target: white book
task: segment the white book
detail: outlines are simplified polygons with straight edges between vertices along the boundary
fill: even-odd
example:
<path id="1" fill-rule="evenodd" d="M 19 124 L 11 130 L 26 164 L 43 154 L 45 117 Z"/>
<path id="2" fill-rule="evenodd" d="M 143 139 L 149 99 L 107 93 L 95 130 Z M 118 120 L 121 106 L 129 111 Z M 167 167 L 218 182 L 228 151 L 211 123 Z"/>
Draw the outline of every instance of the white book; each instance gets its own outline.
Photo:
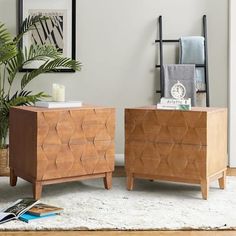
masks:
<path id="1" fill-rule="evenodd" d="M 160 104 L 167 105 L 191 105 L 191 98 L 185 99 L 177 99 L 162 97 L 160 100 Z"/>
<path id="2" fill-rule="evenodd" d="M 82 102 L 80 101 L 68 101 L 62 102 L 46 101 L 37 101 L 35 104 L 36 107 L 53 108 L 67 108 L 80 107 L 82 106 Z"/>
<path id="3" fill-rule="evenodd" d="M 167 105 L 158 103 L 157 105 L 157 109 L 162 109 L 173 110 L 177 110 L 178 108 L 178 106 L 176 105 L 171 104 Z"/>
<path id="4" fill-rule="evenodd" d="M 157 105 L 157 109 L 161 109 L 172 110 L 191 110 L 191 105 L 187 105 L 183 104 L 185 105 L 179 104 L 175 105 L 173 104 L 169 104 L 165 105 L 167 104 L 162 104 L 158 103 Z"/>

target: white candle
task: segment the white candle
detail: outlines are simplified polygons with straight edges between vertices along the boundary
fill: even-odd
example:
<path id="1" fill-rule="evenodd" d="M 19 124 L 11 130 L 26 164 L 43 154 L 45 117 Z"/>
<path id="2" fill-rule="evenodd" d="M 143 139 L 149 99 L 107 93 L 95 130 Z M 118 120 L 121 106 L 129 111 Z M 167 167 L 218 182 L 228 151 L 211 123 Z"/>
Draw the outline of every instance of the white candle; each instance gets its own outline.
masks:
<path id="1" fill-rule="evenodd" d="M 57 86 L 57 84 L 53 84 L 52 87 L 52 100 L 55 101 L 56 101 L 57 97 L 58 84 Z"/>
<path id="2" fill-rule="evenodd" d="M 54 101 L 61 102 L 65 101 L 65 86 L 63 85 L 57 84 L 53 84 L 52 89 L 52 100 Z"/>
<path id="3" fill-rule="evenodd" d="M 60 85 L 58 86 L 57 101 L 62 102 L 66 101 L 65 100 L 65 86 L 64 85 Z"/>

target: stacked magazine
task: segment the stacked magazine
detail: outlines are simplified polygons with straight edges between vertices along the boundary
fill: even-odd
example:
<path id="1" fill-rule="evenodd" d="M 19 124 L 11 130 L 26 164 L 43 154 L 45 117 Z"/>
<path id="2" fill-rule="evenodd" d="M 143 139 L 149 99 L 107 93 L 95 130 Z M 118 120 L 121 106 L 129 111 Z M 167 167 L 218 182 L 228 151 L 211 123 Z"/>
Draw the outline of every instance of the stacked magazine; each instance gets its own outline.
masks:
<path id="1" fill-rule="evenodd" d="M 17 219 L 22 215 L 28 210 L 34 206 L 37 202 L 38 201 L 30 198 L 26 198 L 24 199 L 20 199 L 15 202 L 11 205 L 1 211 L 0 212 L 0 224 L 15 219 Z"/>
<path id="2" fill-rule="evenodd" d="M 160 101 L 161 102 L 157 104 L 157 109 L 162 109 L 179 110 L 191 110 L 191 98 L 185 99 L 180 99 L 168 98 L 162 97 Z"/>
<path id="3" fill-rule="evenodd" d="M 32 220 L 40 219 L 48 217 L 55 216 L 63 211 L 63 208 L 61 208 L 54 206 L 46 204 L 40 203 L 38 203 L 38 201 L 31 198 L 26 198 L 24 199 L 20 199 L 13 203 L 9 206 L 6 208 L 0 211 L 0 224 L 7 222 L 11 220 L 18 219 L 20 220 L 28 223 Z"/>

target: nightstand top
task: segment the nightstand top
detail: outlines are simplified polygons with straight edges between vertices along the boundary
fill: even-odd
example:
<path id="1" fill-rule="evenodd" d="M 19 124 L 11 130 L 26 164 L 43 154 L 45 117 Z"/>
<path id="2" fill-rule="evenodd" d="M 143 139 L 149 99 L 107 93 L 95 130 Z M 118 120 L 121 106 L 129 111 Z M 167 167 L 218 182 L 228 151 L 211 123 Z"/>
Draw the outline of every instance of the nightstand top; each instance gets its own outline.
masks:
<path id="1" fill-rule="evenodd" d="M 158 108 L 157 110 L 156 105 L 152 105 L 150 106 L 137 107 L 131 108 L 126 108 L 126 110 L 151 110 L 162 111 L 166 111 L 170 112 L 172 111 L 191 112 L 214 112 L 223 111 L 227 111 L 227 108 L 207 107 L 192 107 L 192 109 L 190 110 L 178 110 L 162 109 Z"/>
<path id="2" fill-rule="evenodd" d="M 77 110 L 95 109 L 116 109 L 113 107 L 100 106 L 94 105 L 89 105 L 85 104 L 87 105 L 82 105 L 81 107 L 77 107 L 59 108 L 47 108 L 32 106 L 20 106 L 12 107 L 11 109 L 21 110 L 23 111 L 38 112 L 47 112 L 60 111 Z"/>

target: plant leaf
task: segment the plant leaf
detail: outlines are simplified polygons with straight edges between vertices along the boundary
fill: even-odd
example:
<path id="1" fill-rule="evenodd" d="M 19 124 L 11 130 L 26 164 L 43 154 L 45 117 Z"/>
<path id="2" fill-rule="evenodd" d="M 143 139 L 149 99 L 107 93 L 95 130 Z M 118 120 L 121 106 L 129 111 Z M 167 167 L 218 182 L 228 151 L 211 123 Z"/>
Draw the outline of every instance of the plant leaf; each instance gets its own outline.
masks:
<path id="1" fill-rule="evenodd" d="M 12 42 L 12 37 L 10 33 L 9 33 L 5 27 L 6 26 L 2 23 L 0 23 L 0 45 L 2 45 L 7 44 Z"/>
<path id="2" fill-rule="evenodd" d="M 43 16 L 39 15 L 35 15 L 33 16 L 28 16 L 23 22 L 20 29 L 20 33 L 14 38 L 14 42 L 18 43 L 22 38 L 24 34 L 31 30 L 35 29 L 36 25 L 37 24 L 50 18 Z"/>
<path id="3" fill-rule="evenodd" d="M 47 61 L 37 69 L 34 70 L 25 74 L 22 79 L 21 82 L 21 87 L 23 90 L 25 86 L 33 79 L 37 76 L 43 73 L 48 72 L 59 69 L 61 67 L 63 67 L 75 70 L 76 71 L 80 71 L 81 69 L 81 63 L 77 61 L 73 60 L 72 60 L 69 58 L 55 58 L 57 59 Z"/>
<path id="4" fill-rule="evenodd" d="M 56 47 L 53 45 L 35 45 L 35 44 L 30 46 L 28 53 L 27 54 L 27 49 L 25 49 L 25 54 L 24 56 L 26 60 L 24 61 L 23 65 L 25 65 L 31 62 L 32 61 L 39 60 L 46 61 L 50 59 L 54 59 L 59 57 L 60 55 L 61 57 L 61 53 L 57 51 Z"/>
<path id="5" fill-rule="evenodd" d="M 16 56 L 12 58 L 8 61 L 6 63 L 6 67 L 8 74 L 8 79 L 9 85 L 13 85 L 12 84 L 15 78 L 16 74 L 21 67 L 22 67 L 24 59 L 24 56 L 22 52 L 20 50 L 19 52 Z"/>
<path id="6" fill-rule="evenodd" d="M 11 34 L 6 29 L 4 24 L 0 23 L 0 63 L 4 63 L 13 57 L 17 55 L 18 50 L 17 49 L 17 45 L 13 43 Z"/>

